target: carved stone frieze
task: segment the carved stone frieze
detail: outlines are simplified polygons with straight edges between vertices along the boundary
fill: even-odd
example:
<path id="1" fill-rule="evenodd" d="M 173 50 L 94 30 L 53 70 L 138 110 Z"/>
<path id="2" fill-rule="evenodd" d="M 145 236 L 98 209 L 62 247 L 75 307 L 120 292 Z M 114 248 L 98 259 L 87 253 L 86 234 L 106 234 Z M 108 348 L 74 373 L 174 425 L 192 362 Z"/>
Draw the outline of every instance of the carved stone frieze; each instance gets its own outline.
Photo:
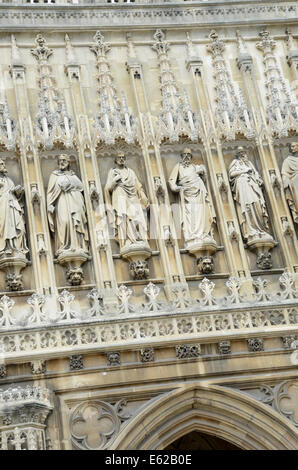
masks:
<path id="1" fill-rule="evenodd" d="M 93 30 L 99 27 L 109 27 L 112 23 L 114 27 L 135 26 L 143 27 L 147 26 L 151 27 L 153 23 L 159 27 L 173 26 L 173 24 L 181 24 L 181 17 L 183 17 L 183 22 L 188 25 L 192 25 L 200 20 L 200 24 L 212 27 L 217 23 L 220 27 L 224 21 L 231 25 L 238 26 L 240 16 L 251 22 L 260 21 L 264 23 L 273 22 L 284 24 L 285 17 L 295 21 L 297 17 L 298 7 L 291 2 L 283 2 L 279 0 L 270 4 L 261 1 L 256 4 L 246 4 L 241 1 L 234 4 L 232 8 L 229 2 L 221 2 L 220 6 L 190 4 L 186 11 L 184 5 L 176 3 L 174 5 L 170 2 L 162 5 L 142 4 L 142 10 L 137 3 L 127 10 L 126 5 L 119 5 L 117 9 L 106 7 L 102 3 L 97 6 L 89 4 L 87 12 L 84 5 L 42 5 L 36 10 L 33 5 L 17 5 L 10 6 L 5 4 L 0 11 L 0 27 L 7 28 L 8 21 L 15 29 L 30 28 L 38 24 L 44 30 L 52 30 L 53 26 L 65 32 L 65 25 L 77 29 L 81 27 Z"/>

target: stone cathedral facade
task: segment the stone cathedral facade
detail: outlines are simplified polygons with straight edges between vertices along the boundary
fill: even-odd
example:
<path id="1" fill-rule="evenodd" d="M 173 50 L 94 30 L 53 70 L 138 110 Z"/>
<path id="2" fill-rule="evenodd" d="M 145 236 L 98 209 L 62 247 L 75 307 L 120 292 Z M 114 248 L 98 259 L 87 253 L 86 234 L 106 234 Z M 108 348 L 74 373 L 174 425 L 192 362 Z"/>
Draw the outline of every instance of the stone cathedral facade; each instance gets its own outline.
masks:
<path id="1" fill-rule="evenodd" d="M 0 446 L 1 450 L 38 449 L 298 449 L 298 308 L 298 99 L 298 62 L 297 1 L 255 0 L 174 1 L 138 0 L 132 2 L 7 0 L 0 3 L 0 413 Z"/>

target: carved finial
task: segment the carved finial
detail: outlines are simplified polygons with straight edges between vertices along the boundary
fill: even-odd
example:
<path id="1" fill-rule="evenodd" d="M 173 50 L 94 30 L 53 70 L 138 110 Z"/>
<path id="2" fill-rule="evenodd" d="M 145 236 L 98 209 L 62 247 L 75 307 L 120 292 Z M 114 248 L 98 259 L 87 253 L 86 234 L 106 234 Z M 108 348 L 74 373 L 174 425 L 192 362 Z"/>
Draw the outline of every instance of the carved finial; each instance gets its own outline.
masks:
<path id="1" fill-rule="evenodd" d="M 95 44 L 89 48 L 93 52 L 94 52 L 97 57 L 104 57 L 105 55 L 111 48 L 110 44 L 104 41 L 104 36 L 99 32 L 101 31 L 97 31 L 93 38 L 95 40 Z"/>
<path id="2" fill-rule="evenodd" d="M 256 44 L 256 47 L 261 50 L 266 51 L 269 49 L 270 51 L 271 49 L 272 52 L 276 45 L 276 43 L 273 38 L 270 37 L 270 32 L 265 29 L 263 29 L 259 34 L 260 38 L 261 36 L 261 41 Z"/>
<path id="3" fill-rule="evenodd" d="M 16 40 L 14 35 L 11 35 L 11 47 L 12 45 L 11 58 L 12 66 L 23 66 L 22 60 L 21 58 L 19 49 L 17 45 Z"/>
<path id="4" fill-rule="evenodd" d="M 152 47 L 157 53 L 158 55 L 162 54 L 166 54 L 169 49 L 169 47 L 168 43 L 165 39 L 165 35 L 162 30 L 158 29 L 155 33 L 153 37 L 155 41 L 155 42 Z"/>
<path id="5" fill-rule="evenodd" d="M 225 45 L 223 41 L 218 39 L 219 36 L 215 30 L 212 30 L 209 36 L 211 42 L 207 47 L 208 52 L 212 53 L 214 56 L 221 55 L 223 52 L 225 48 Z"/>

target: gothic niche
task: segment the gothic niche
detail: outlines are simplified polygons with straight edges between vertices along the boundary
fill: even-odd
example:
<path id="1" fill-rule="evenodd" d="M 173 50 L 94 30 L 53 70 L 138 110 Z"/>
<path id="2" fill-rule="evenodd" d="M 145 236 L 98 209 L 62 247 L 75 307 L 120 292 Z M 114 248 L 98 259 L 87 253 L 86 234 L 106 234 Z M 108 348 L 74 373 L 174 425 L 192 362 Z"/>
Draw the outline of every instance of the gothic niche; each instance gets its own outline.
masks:
<path id="1" fill-rule="evenodd" d="M 181 156 L 181 162 L 176 164 L 172 171 L 169 180 L 169 186 L 173 192 L 179 193 L 180 207 L 180 218 L 182 225 L 185 243 L 185 248 L 196 257 L 199 272 L 203 274 L 208 274 L 214 271 L 213 255 L 217 249 L 217 244 L 213 237 L 213 226 L 215 219 L 214 212 L 210 202 L 207 189 L 203 179 L 206 177 L 206 169 L 204 165 L 197 165 L 192 162 L 192 154 L 190 149 L 185 148 Z"/>
<path id="2" fill-rule="evenodd" d="M 114 232 L 114 236 L 119 244 L 121 257 L 129 262 L 129 270 L 133 279 L 145 279 L 149 277 L 149 269 L 147 260 L 151 255 L 152 251 L 148 243 L 147 230 L 148 232 L 146 211 L 149 207 L 149 201 L 134 171 L 126 166 L 126 155 L 122 152 L 118 152 L 115 161 L 116 166 L 109 171 L 105 188 L 105 198 L 109 220 Z"/>
<path id="3" fill-rule="evenodd" d="M 295 223 L 298 224 L 298 142 L 292 142 L 289 146 L 290 155 L 284 160 L 281 173 L 282 175 L 283 184 L 285 191 L 285 195 Z"/>
<path id="4" fill-rule="evenodd" d="M 81 267 L 89 258 L 88 253 L 89 242 L 86 211 L 83 193 L 83 185 L 80 180 L 70 168 L 70 156 L 62 154 L 58 156 L 58 169 L 54 170 L 50 176 L 47 193 L 47 208 L 49 225 L 55 239 L 55 253 L 59 264 L 66 267 L 66 273 L 67 281 L 72 285 L 80 285 L 83 280 L 83 271 Z"/>
<path id="5" fill-rule="evenodd" d="M 263 181 L 253 164 L 249 160 L 246 153 L 242 147 L 238 147 L 236 153 L 236 157 L 232 162 L 229 168 L 229 178 L 234 199 L 236 202 L 236 208 L 241 228 L 242 235 L 247 244 L 247 248 L 257 253 L 257 266 L 261 269 L 270 269 L 272 266 L 271 255 L 268 251 L 277 245 L 269 231 L 268 220 L 268 214 L 262 189 Z"/>
<path id="6" fill-rule="evenodd" d="M 23 204 L 22 200 L 24 193 L 24 189 L 19 185 L 15 185 L 13 181 L 8 177 L 8 173 L 4 161 L 0 158 L 0 269 L 6 273 L 6 284 L 7 290 L 14 291 L 18 291 L 23 289 L 23 285 L 21 271 L 27 266 L 28 262 L 26 256 L 28 249 L 26 240 Z"/>

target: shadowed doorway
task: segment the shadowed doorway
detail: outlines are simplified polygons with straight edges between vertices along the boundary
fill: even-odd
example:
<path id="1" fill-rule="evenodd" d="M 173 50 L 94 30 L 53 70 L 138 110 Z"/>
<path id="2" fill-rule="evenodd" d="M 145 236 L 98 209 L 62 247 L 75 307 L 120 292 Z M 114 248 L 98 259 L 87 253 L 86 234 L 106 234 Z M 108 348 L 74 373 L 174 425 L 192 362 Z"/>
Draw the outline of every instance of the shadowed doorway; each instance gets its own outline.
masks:
<path id="1" fill-rule="evenodd" d="M 189 433 L 174 441 L 163 450 L 242 450 L 236 446 L 229 442 L 215 436 L 196 431 L 193 431 Z"/>

